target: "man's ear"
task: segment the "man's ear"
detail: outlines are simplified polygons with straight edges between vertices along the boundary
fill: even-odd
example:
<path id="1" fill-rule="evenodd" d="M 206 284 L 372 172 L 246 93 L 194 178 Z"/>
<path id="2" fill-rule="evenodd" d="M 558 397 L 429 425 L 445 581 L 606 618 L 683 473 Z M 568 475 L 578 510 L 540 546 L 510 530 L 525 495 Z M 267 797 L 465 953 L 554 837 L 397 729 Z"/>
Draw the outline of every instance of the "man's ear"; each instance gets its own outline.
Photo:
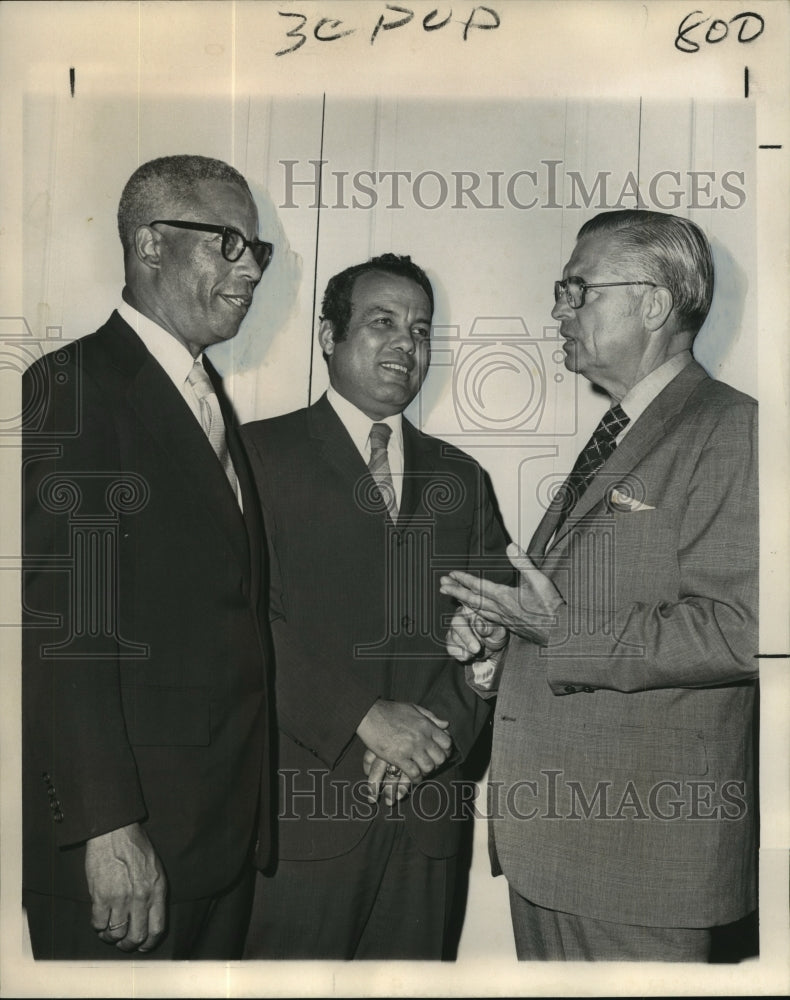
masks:
<path id="1" fill-rule="evenodd" d="M 333 354 L 335 344 L 333 323 L 327 319 L 322 319 L 319 326 L 318 337 L 320 345 L 325 356 L 329 356 Z"/>
<path id="2" fill-rule="evenodd" d="M 134 249 L 137 259 L 146 266 L 152 268 L 159 268 L 161 259 L 161 234 L 151 227 L 146 225 L 141 225 L 136 229 L 134 237 Z"/>
<path id="3" fill-rule="evenodd" d="M 660 329 L 667 321 L 674 307 L 674 302 L 672 294 L 669 289 L 663 286 L 658 286 L 650 289 L 647 297 L 644 318 L 645 324 L 648 330 L 653 331 Z"/>

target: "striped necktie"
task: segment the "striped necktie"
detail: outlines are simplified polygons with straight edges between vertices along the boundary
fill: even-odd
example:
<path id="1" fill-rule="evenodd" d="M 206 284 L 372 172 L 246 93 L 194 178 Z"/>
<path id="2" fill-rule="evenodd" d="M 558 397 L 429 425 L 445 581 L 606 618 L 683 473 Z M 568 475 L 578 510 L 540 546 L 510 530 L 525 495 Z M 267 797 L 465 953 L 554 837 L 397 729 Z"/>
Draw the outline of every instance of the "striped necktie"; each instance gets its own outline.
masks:
<path id="1" fill-rule="evenodd" d="M 187 379 L 199 403 L 200 421 L 212 447 L 224 470 L 235 496 L 239 500 L 238 482 L 228 449 L 225 432 L 225 426 L 217 396 L 210 379 L 200 359 L 196 359 Z"/>
<path id="2" fill-rule="evenodd" d="M 390 426 L 384 423 L 374 423 L 370 429 L 369 439 L 371 451 L 368 466 L 371 475 L 377 485 L 382 500 L 393 523 L 397 522 L 398 510 L 396 496 L 389 463 L 387 447 L 391 432 Z"/>

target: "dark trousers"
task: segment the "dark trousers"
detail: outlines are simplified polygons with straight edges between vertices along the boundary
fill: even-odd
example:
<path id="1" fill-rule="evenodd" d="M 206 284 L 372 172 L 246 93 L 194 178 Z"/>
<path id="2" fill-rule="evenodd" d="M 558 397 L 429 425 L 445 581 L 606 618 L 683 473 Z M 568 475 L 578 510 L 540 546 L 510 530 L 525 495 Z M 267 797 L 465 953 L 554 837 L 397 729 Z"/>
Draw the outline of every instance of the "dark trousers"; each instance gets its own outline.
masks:
<path id="1" fill-rule="evenodd" d="M 443 959 L 455 883 L 456 859 L 432 859 L 419 852 L 401 820 L 389 821 L 378 815 L 361 841 L 350 852 L 335 858 L 304 861 L 280 861 L 273 877 L 259 875 L 244 958 L 261 959 L 405 959 Z"/>
<path id="2" fill-rule="evenodd" d="M 233 960 L 240 959 L 250 914 L 255 884 L 255 871 L 250 866 L 229 889 L 214 897 L 169 904 L 167 910 L 167 933 L 160 943 L 151 953 L 125 952 L 102 941 L 91 927 L 91 903 L 23 891 L 23 901 L 27 914 L 32 949 L 35 959 L 69 960 L 74 959 L 138 961 L 195 959 Z"/>

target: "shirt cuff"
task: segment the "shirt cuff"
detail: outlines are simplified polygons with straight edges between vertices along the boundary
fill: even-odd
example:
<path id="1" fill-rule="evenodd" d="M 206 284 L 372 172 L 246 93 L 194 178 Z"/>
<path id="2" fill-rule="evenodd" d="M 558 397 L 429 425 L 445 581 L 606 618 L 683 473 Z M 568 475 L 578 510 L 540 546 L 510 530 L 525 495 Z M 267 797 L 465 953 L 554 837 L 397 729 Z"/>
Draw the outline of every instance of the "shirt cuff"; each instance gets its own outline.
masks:
<path id="1" fill-rule="evenodd" d="M 466 681 L 474 688 L 484 691 L 497 690 L 502 666 L 502 654 L 505 650 L 499 650 L 484 660 L 474 661 L 466 665 Z"/>

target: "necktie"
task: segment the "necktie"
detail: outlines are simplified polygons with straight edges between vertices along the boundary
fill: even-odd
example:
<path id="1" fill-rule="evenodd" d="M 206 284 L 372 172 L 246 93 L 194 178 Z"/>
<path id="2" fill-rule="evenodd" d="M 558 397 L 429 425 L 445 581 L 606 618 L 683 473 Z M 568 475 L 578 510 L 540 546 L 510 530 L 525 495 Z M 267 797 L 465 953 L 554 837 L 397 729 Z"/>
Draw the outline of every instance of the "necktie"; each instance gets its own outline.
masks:
<path id="1" fill-rule="evenodd" d="M 578 502 L 596 473 L 616 448 L 616 437 L 631 420 L 618 404 L 614 404 L 604 415 L 577 459 L 561 490 L 563 510 L 555 532 Z"/>
<path id="2" fill-rule="evenodd" d="M 394 524 L 397 520 L 398 510 L 396 498 L 388 457 L 387 447 L 391 432 L 390 426 L 384 423 L 374 423 L 371 428 L 369 436 L 371 451 L 368 467 L 371 475 L 378 487 L 388 513 Z"/>
<path id="3" fill-rule="evenodd" d="M 226 442 L 224 422 L 216 393 L 209 377 L 201 361 L 196 359 L 187 379 L 194 392 L 199 404 L 201 424 L 217 457 L 221 463 L 235 496 L 239 497 L 237 480 Z"/>

